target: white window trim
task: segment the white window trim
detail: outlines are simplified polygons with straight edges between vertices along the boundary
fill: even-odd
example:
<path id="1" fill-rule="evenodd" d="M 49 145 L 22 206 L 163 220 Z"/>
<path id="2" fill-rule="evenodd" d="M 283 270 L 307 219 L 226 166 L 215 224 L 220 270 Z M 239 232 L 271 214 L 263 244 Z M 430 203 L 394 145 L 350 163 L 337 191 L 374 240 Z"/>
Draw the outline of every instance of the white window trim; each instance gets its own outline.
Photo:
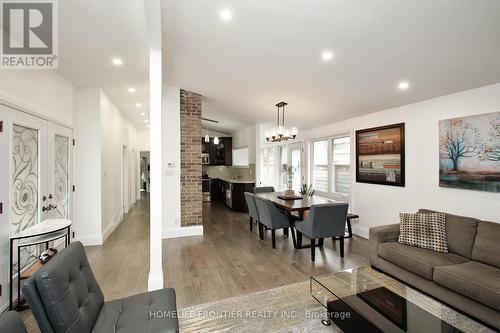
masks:
<path id="1" fill-rule="evenodd" d="M 324 137 L 320 137 L 314 138 L 309 141 L 309 148 L 310 164 L 308 169 L 309 173 L 308 176 L 309 184 L 313 184 L 314 174 L 314 143 L 320 141 L 327 141 L 328 143 L 328 192 L 314 190 L 316 194 L 323 197 L 331 198 L 334 196 L 345 196 L 345 194 L 343 193 L 331 191 L 332 187 L 332 183 L 334 178 L 333 157 L 333 140 L 336 139 L 348 137 L 350 138 L 350 163 L 351 185 L 351 193 L 347 196 L 352 205 L 353 199 L 354 182 L 353 173 L 353 164 L 355 168 L 355 160 L 353 163 L 353 131 L 351 130 L 347 132 L 340 132 L 334 135 Z"/>

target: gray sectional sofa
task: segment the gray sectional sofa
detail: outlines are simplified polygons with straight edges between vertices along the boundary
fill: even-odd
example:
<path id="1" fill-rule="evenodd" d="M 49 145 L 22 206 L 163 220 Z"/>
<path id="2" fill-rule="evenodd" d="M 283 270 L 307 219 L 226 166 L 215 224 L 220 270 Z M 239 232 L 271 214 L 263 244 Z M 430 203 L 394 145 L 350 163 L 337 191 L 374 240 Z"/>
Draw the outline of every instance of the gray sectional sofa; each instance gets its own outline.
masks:
<path id="1" fill-rule="evenodd" d="M 474 218 L 446 214 L 447 241 L 449 253 L 445 254 L 398 243 L 399 229 L 399 223 L 371 228 L 369 232 L 370 250 L 370 260 L 373 267 L 385 272 L 404 282 L 493 327 L 500 331 L 500 223 L 482 221 Z M 434 211 L 420 209 L 419 213 L 429 213 Z"/>

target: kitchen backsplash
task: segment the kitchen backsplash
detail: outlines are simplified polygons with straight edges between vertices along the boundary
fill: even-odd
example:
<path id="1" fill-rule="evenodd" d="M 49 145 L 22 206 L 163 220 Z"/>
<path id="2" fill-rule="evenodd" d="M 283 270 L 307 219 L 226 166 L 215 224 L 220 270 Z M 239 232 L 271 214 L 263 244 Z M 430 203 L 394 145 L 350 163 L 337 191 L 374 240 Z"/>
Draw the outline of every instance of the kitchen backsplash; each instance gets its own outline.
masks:
<path id="1" fill-rule="evenodd" d="M 222 166 L 211 166 L 203 165 L 203 170 L 207 172 L 210 178 L 219 178 L 232 179 L 234 178 L 242 180 L 255 180 L 255 164 L 250 164 L 249 167 L 244 167 Z"/>

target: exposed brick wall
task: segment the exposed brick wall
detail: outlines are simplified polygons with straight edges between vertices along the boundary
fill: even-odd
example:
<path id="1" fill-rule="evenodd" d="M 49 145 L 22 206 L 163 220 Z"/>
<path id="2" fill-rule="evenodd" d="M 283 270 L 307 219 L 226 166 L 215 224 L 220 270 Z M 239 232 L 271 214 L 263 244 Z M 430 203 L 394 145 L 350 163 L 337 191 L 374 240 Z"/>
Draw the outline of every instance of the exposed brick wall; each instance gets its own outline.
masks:
<path id="1" fill-rule="evenodd" d="M 187 91 L 181 89 L 180 94 L 181 132 L 181 172 L 180 176 L 181 180 L 181 227 L 188 226 L 202 225 L 202 169 L 201 158 L 202 148 L 201 144 L 202 130 L 202 100 L 201 95 Z"/>

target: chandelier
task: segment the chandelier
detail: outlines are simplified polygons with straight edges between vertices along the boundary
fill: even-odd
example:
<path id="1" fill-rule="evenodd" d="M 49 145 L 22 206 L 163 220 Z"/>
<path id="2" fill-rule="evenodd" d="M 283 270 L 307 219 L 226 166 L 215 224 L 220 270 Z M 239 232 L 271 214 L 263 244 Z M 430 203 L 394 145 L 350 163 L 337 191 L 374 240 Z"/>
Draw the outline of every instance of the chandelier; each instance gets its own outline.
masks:
<path id="1" fill-rule="evenodd" d="M 277 110 L 277 126 L 271 130 L 266 132 L 266 140 L 269 142 L 281 142 L 286 141 L 290 139 L 295 139 L 298 133 L 298 128 L 296 127 L 286 128 L 284 118 L 285 106 L 289 104 L 285 102 L 281 102 L 276 104 Z M 282 112 L 281 123 L 280 120 L 280 110 Z"/>

